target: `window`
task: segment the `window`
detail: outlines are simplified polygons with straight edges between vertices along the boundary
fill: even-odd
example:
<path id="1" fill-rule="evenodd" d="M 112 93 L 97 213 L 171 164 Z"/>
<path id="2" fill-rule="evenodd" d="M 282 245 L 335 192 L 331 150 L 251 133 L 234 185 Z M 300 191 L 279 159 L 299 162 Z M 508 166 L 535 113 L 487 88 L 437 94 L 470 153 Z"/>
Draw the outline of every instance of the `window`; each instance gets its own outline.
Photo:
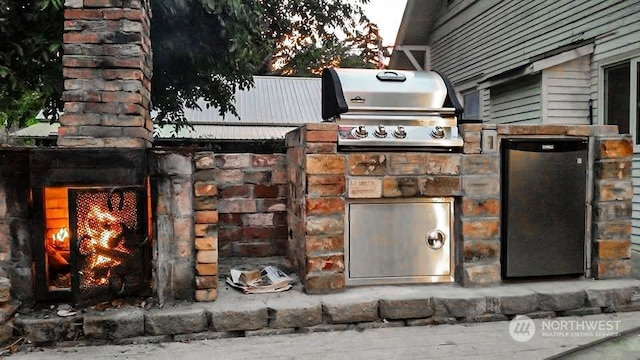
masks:
<path id="1" fill-rule="evenodd" d="M 635 58 L 630 60 L 614 64 L 603 68 L 604 91 L 603 113 L 604 119 L 604 123 L 610 125 L 617 125 L 620 133 L 633 134 L 635 145 L 640 144 L 640 124 L 637 123 L 640 118 L 640 58 Z"/>
<path id="2" fill-rule="evenodd" d="M 480 108 L 480 90 L 473 90 L 462 94 L 463 98 L 463 104 L 464 110 L 463 115 L 463 119 L 470 119 L 472 120 L 481 119 Z"/>

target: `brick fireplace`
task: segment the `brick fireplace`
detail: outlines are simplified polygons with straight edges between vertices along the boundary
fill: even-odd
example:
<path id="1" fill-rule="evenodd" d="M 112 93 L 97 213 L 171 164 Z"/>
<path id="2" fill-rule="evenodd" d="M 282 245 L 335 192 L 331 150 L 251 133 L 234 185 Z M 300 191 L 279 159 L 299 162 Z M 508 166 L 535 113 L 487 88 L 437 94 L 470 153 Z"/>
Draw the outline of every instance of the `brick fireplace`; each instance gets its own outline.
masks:
<path id="1" fill-rule="evenodd" d="M 460 130 L 465 142 L 461 153 L 399 152 L 342 152 L 337 148 L 338 125 L 334 123 L 310 124 L 288 134 L 287 148 L 290 194 L 288 209 L 289 239 L 288 254 L 305 286 L 307 292 L 313 294 L 344 290 L 347 258 L 345 219 L 345 207 L 354 201 L 384 199 L 420 199 L 452 196 L 455 200 L 455 218 L 453 231 L 455 235 L 454 262 L 455 281 L 465 287 L 495 285 L 505 281 L 501 276 L 501 195 L 500 140 L 506 138 L 544 138 L 555 137 L 588 139 L 590 144 L 587 238 L 589 252 L 585 275 L 600 279 L 628 277 L 630 272 L 631 204 L 631 167 L 632 145 L 628 135 L 619 135 L 615 126 L 587 126 L 462 124 Z M 361 189 L 362 184 L 369 184 L 366 190 Z"/>

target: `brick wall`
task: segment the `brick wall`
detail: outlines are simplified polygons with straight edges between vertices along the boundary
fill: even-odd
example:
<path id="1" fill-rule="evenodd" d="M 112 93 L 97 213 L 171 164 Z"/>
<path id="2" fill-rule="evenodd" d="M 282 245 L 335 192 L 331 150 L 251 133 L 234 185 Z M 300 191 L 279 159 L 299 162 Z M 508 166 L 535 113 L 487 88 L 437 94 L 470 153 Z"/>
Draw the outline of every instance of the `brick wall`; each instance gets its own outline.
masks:
<path id="1" fill-rule="evenodd" d="M 152 56 L 150 40 L 150 5 L 148 0 L 67 0 L 66 5 L 63 40 L 64 114 L 61 118 L 57 145 L 77 147 L 149 147 L 153 140 L 150 113 L 150 80 L 152 76 Z"/>
<path id="2" fill-rule="evenodd" d="M 216 185 L 217 199 L 216 207 L 218 216 L 218 249 L 220 257 L 253 257 L 280 256 L 285 254 L 287 245 L 286 205 L 288 194 L 286 182 L 285 154 L 218 154 L 203 152 L 196 155 L 195 164 L 196 168 L 195 179 L 196 183 Z M 200 213 L 201 216 L 209 216 L 209 213 Z"/>
<path id="3" fill-rule="evenodd" d="M 289 256 L 296 267 L 308 293 L 324 293 L 342 290 L 345 285 L 344 219 L 345 203 L 348 199 L 359 198 L 431 197 L 452 196 L 456 198 L 455 223 L 455 280 L 465 286 L 484 286 L 501 282 L 500 247 L 500 140 L 506 137 L 573 137 L 589 138 L 596 148 L 593 175 L 594 193 L 591 239 L 593 249 L 591 275 L 597 279 L 627 277 L 630 271 L 631 167 L 632 147 L 628 135 L 618 135 L 616 127 L 607 126 L 511 125 L 466 124 L 459 127 L 465 143 L 461 153 L 429 153 L 393 152 L 341 153 L 337 152 L 337 124 L 309 124 L 288 134 L 286 143 L 291 197 L 288 202 L 289 240 Z M 368 184 L 366 194 L 359 194 L 354 184 L 365 178 Z"/>

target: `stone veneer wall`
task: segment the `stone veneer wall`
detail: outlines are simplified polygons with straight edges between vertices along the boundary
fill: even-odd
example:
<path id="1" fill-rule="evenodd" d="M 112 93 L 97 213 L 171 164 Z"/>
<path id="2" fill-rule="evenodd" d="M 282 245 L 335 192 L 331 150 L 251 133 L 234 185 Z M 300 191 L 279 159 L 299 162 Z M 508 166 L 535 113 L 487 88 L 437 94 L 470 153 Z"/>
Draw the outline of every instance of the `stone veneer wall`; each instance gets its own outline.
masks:
<path id="1" fill-rule="evenodd" d="M 613 278 L 629 276 L 631 178 L 630 173 L 632 147 L 628 135 L 618 135 L 616 126 L 577 126 L 464 124 L 459 128 L 466 143 L 461 153 L 379 152 L 337 153 L 337 125 L 332 123 L 310 124 L 287 134 L 287 148 L 290 194 L 288 210 L 289 234 L 289 256 L 298 271 L 308 293 L 323 293 L 342 290 L 345 286 L 344 261 L 344 213 L 346 199 L 360 197 L 375 198 L 456 196 L 456 242 L 455 271 L 456 281 L 465 286 L 483 286 L 501 282 L 500 252 L 500 163 L 499 142 L 504 137 L 577 136 L 591 139 L 595 145 L 594 178 L 593 220 L 591 234 L 595 248 L 592 254 L 592 275 L 598 278 Z M 379 193 L 360 195 L 351 185 L 362 179 L 378 184 Z"/>
<path id="2" fill-rule="evenodd" d="M 63 45 L 64 51 L 63 61 L 64 91 L 62 96 L 64 103 L 64 113 L 61 117 L 58 133 L 58 145 L 78 147 L 149 147 L 153 140 L 153 127 L 150 116 L 150 80 L 152 76 L 152 53 L 150 39 L 150 0 L 65 0 Z"/>
<path id="3" fill-rule="evenodd" d="M 195 273 L 194 258 L 196 252 L 194 215 L 193 154 L 188 152 L 180 153 L 173 150 L 169 151 L 153 150 L 149 159 L 152 207 L 154 223 L 152 250 L 153 287 L 160 303 L 171 302 L 175 300 L 193 300 L 194 296 Z"/>
<path id="4" fill-rule="evenodd" d="M 288 194 L 286 175 L 286 154 L 217 154 L 205 152 L 196 154 L 195 164 L 196 170 L 195 181 L 217 186 L 217 209 L 219 218 L 218 235 L 220 257 L 252 257 L 281 256 L 285 254 L 287 242 L 286 201 Z"/>

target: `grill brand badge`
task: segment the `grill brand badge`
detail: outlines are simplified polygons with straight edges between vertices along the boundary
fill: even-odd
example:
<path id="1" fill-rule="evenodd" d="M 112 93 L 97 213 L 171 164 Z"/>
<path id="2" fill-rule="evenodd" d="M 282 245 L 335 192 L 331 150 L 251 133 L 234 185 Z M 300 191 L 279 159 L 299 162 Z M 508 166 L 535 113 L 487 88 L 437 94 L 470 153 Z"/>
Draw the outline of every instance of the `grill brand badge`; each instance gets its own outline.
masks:
<path id="1" fill-rule="evenodd" d="M 523 315 L 519 315 L 510 321 L 509 328 L 509 333 L 512 338 L 516 341 L 521 342 L 525 342 L 531 340 L 535 334 L 536 330 L 535 328 L 535 324 L 532 319 L 527 316 Z"/>

